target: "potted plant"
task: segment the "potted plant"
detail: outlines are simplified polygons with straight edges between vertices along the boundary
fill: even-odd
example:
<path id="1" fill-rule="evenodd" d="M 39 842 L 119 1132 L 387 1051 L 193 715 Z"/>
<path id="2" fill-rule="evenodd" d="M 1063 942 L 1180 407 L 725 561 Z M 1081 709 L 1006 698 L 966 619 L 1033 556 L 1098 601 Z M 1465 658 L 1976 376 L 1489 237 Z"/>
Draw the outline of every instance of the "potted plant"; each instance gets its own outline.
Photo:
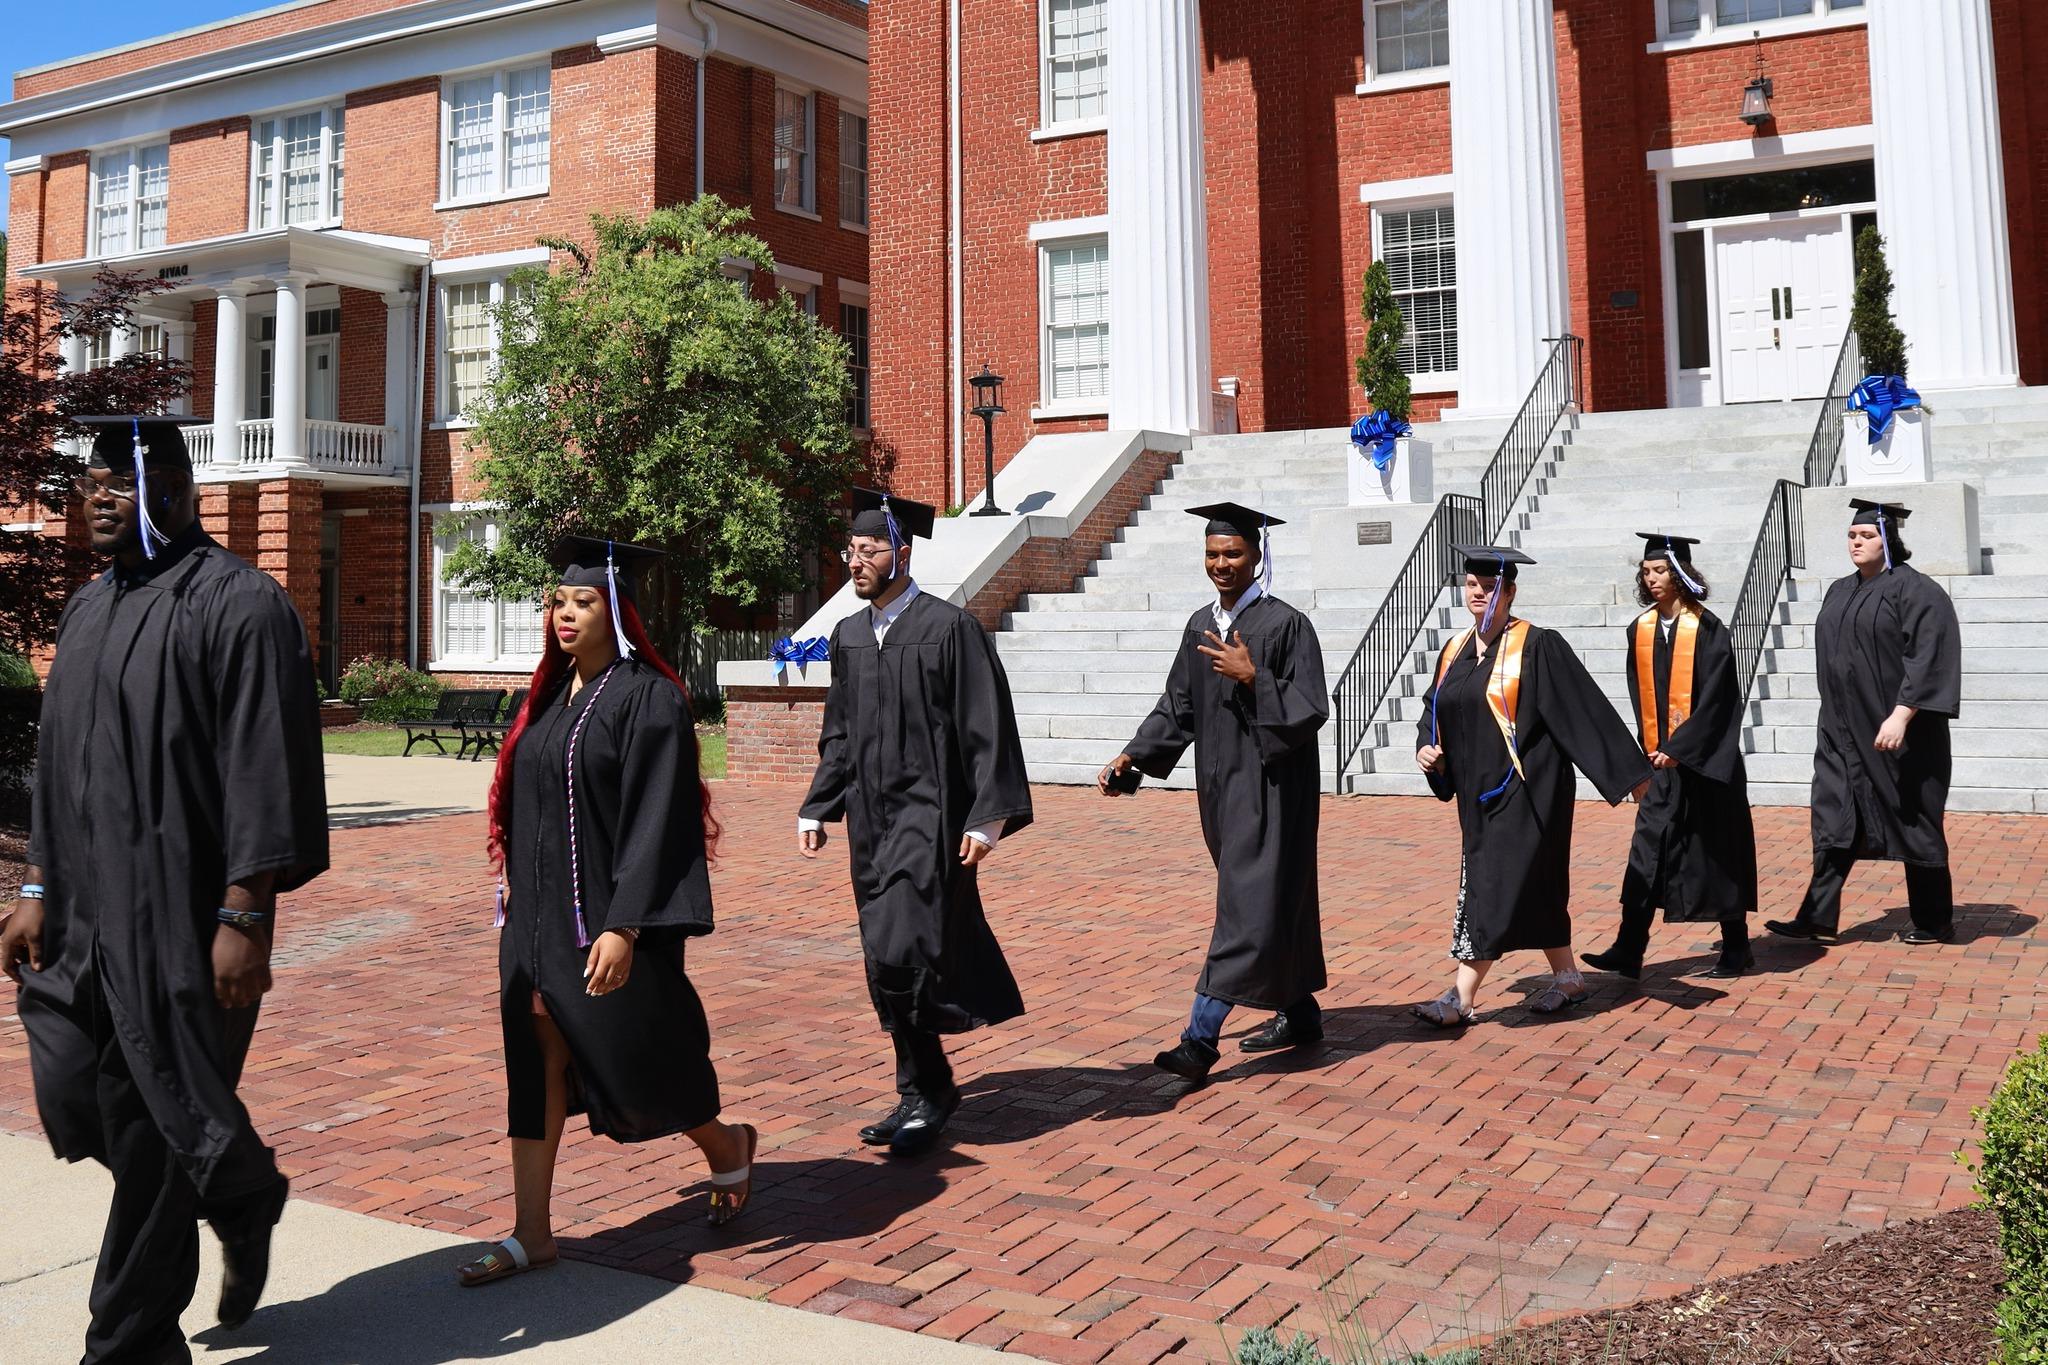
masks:
<path id="1" fill-rule="evenodd" d="M 1354 506 L 1430 502 L 1433 492 L 1430 444 L 1412 436 L 1409 424 L 1412 391 L 1398 358 L 1406 329 L 1384 261 L 1374 261 L 1364 275 L 1361 309 L 1367 325 L 1366 349 L 1356 362 L 1357 379 L 1374 409 L 1352 426 L 1352 450 L 1347 462 L 1349 503 Z"/>
<path id="2" fill-rule="evenodd" d="M 1907 343 L 1891 314 L 1890 301 L 1894 286 L 1885 257 L 1883 239 L 1875 225 L 1864 228 L 1855 241 L 1855 278 L 1852 320 L 1866 376 L 1849 397 L 1843 437 L 1845 478 L 1849 485 L 1922 482 L 1931 480 L 1931 412 L 1907 384 Z"/>

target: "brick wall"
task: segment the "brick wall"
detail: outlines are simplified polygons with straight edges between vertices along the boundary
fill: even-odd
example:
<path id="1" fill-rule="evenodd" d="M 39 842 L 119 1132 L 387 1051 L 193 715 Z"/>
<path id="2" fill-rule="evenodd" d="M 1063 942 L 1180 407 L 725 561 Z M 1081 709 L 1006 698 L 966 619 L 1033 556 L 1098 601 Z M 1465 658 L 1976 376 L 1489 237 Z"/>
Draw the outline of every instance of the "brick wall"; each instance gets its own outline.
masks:
<path id="1" fill-rule="evenodd" d="M 175 130 L 169 137 L 169 172 L 172 191 L 168 206 L 167 237 L 173 243 L 243 232 L 250 226 L 249 181 L 251 168 L 250 120 L 244 117 Z M 189 185 L 195 192 L 178 192 Z"/>
<path id="2" fill-rule="evenodd" d="M 808 781 L 815 771 L 817 739 L 822 722 L 825 687 L 725 687 L 728 780 L 783 782 Z"/>

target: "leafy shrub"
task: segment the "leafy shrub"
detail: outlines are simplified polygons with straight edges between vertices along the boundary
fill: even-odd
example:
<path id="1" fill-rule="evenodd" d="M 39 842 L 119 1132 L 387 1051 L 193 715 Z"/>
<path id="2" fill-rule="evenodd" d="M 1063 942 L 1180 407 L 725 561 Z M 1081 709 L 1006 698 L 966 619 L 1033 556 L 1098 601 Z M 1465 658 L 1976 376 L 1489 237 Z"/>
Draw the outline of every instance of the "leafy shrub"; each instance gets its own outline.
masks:
<path id="1" fill-rule="evenodd" d="M 0 650 L 0 688 L 38 688 L 40 681 L 32 664 L 25 658 L 10 650 Z"/>
<path id="2" fill-rule="evenodd" d="M 1247 1332 L 1240 1343 L 1236 1358 L 1237 1365 L 1333 1365 L 1305 1335 L 1297 1334 L 1290 1343 L 1283 1345 L 1275 1332 L 1271 1328 L 1259 1327 Z"/>
<path id="3" fill-rule="evenodd" d="M 1854 242 L 1854 285 L 1851 323 L 1857 335 L 1865 375 L 1905 375 L 1907 370 L 1906 339 L 1894 320 L 1889 306 L 1894 287 L 1884 252 L 1884 239 L 1874 224 L 1860 231 Z"/>
<path id="4" fill-rule="evenodd" d="M 351 662 L 340 678 L 338 691 L 342 700 L 360 707 L 365 720 L 386 724 L 432 717 L 443 687 L 439 681 L 396 660 L 382 660 L 365 656 Z"/>
<path id="5" fill-rule="evenodd" d="M 2048 1365 L 2048 1035 L 2043 1035 L 2035 1049 L 2016 1058 L 1987 1106 L 1976 1113 L 1985 1126 L 1977 1186 L 1997 1215 L 2007 1278 L 1999 1311 L 1997 1365 Z"/>

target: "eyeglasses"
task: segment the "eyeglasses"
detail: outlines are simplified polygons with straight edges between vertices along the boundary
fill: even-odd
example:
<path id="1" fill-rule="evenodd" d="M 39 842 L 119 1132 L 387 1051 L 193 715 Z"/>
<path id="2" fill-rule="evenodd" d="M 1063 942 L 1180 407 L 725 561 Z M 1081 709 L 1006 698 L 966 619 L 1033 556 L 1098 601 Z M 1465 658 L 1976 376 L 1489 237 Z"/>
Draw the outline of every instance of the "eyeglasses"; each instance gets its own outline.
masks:
<path id="1" fill-rule="evenodd" d="M 897 551 L 892 547 L 885 546 L 870 550 L 862 550 L 849 547 L 840 551 L 842 563 L 850 566 L 856 558 L 871 562 L 878 562 L 891 556 Z"/>
<path id="2" fill-rule="evenodd" d="M 135 496 L 136 484 L 132 475 L 123 475 L 109 478 L 103 482 L 88 476 L 76 476 L 71 481 L 71 488 L 77 496 L 88 499 L 103 493 L 118 499 L 131 499 Z"/>

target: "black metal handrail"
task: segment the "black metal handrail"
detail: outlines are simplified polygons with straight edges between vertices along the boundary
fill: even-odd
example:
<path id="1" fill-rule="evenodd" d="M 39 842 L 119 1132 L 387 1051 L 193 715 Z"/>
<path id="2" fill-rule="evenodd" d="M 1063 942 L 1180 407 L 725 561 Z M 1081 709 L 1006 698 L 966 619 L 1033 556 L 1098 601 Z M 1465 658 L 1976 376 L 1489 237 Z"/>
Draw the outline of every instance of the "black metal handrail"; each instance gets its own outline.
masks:
<path id="1" fill-rule="evenodd" d="M 1740 696 L 1747 701 L 1769 635 L 1775 606 L 1782 587 L 1794 567 L 1804 567 L 1802 485 L 1788 479 L 1779 479 L 1774 486 L 1729 623 L 1736 660 Z"/>
<path id="2" fill-rule="evenodd" d="M 1846 400 L 1858 381 L 1854 376 L 1861 366 L 1860 343 L 1852 325 L 1846 331 L 1816 422 L 1815 433 L 1809 445 L 1804 468 L 1804 483 L 1808 488 L 1832 485 L 1838 468 L 1843 435 Z"/>
<path id="3" fill-rule="evenodd" d="M 1492 543 L 1500 533 L 1564 414 L 1581 403 L 1583 339 L 1570 334 L 1550 339 L 1552 349 L 1483 474 L 1479 496 L 1446 494 L 1440 500 L 1332 691 L 1337 746 L 1332 778 L 1334 789 L 1341 789 L 1343 775 L 1363 744 L 1371 719 L 1408 662 L 1410 650 L 1443 589 L 1452 581 L 1458 564 L 1449 548 L 1452 543 Z"/>

